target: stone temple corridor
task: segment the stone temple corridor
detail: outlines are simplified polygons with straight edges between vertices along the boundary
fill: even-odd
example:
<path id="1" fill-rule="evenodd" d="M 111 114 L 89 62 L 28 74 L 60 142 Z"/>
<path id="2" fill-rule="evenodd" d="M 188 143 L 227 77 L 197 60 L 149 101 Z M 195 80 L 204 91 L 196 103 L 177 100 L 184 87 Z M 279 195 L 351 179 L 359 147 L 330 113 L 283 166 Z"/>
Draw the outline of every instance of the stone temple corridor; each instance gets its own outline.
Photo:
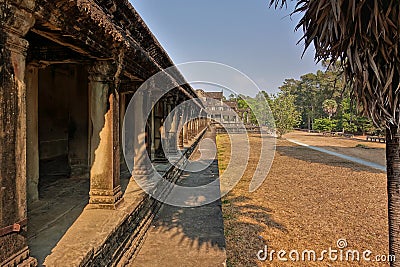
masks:
<path id="1" fill-rule="evenodd" d="M 197 149 L 198 144 L 210 129 L 210 123 L 201 100 L 179 71 L 132 5 L 126 0 L 0 0 L 0 137 L 0 266 L 122 266 L 133 263 L 147 237 L 151 240 L 150 227 L 162 204 L 144 192 L 134 181 L 151 177 L 154 170 L 171 183 L 181 182 L 185 175 L 179 167 L 168 163 L 167 155 L 174 154 L 173 161 L 183 166 Z M 123 124 L 133 98 L 139 99 L 130 111 L 133 123 L 144 127 L 135 127 L 128 133 Z M 223 238 L 217 238 L 213 245 L 218 248 L 218 266 L 223 263 L 224 247 Z M 163 73 L 165 86 L 145 82 L 158 73 Z M 124 142 L 134 148 L 125 156 L 123 147 Z M 180 106 L 187 101 L 191 101 L 191 107 Z M 168 193 L 168 188 L 161 188 L 161 193 Z M 215 203 L 215 210 L 220 209 L 220 204 Z M 220 226 L 215 231 L 224 234 Z M 217 212 L 216 222 L 222 216 Z M 172 123 L 165 125 L 169 117 Z M 162 208 L 161 214 L 169 209 Z"/>

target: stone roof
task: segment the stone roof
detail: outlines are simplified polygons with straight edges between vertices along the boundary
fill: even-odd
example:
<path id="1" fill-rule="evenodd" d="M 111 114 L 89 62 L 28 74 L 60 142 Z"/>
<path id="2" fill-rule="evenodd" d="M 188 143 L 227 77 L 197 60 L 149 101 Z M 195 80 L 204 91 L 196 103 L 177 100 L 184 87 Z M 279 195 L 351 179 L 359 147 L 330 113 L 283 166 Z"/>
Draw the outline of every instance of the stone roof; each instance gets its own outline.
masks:
<path id="1" fill-rule="evenodd" d="M 238 103 L 235 101 L 224 101 L 224 104 L 228 106 L 233 109 L 237 110 L 238 108 Z"/>
<path id="2" fill-rule="evenodd" d="M 173 62 L 134 8 L 128 0 L 83 0 L 75 1 L 53 0 L 26 0 L 22 2 L 33 2 L 35 6 L 33 10 L 36 22 L 33 32 L 59 44 L 67 46 L 75 52 L 95 60 L 115 60 L 120 64 L 124 71 L 144 81 L 161 70 L 174 66 Z M 182 88 L 193 97 L 197 97 L 193 89 L 189 86 L 181 73 L 177 69 L 170 73 L 172 82 L 184 84 Z"/>
<path id="3" fill-rule="evenodd" d="M 223 92 L 205 92 L 205 97 L 210 98 L 217 100 L 222 100 L 223 98 Z"/>

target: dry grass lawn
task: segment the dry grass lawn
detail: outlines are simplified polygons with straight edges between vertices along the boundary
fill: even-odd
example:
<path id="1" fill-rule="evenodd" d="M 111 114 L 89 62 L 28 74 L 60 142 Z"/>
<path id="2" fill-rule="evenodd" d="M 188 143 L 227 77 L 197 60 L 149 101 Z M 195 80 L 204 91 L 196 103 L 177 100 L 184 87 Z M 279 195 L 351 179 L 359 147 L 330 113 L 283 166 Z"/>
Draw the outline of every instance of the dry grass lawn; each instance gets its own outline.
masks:
<path id="1" fill-rule="evenodd" d="M 377 142 L 369 142 L 364 139 L 357 139 L 355 138 L 351 139 L 340 137 L 327 137 L 317 133 L 307 133 L 299 131 L 295 131 L 284 136 L 288 139 L 293 139 L 309 145 L 320 147 L 328 150 L 341 153 L 350 156 L 360 158 L 364 160 L 376 163 L 381 165 L 385 165 L 385 144 Z"/>
<path id="2" fill-rule="evenodd" d="M 277 261 L 275 254 L 273 261 L 258 261 L 256 254 L 267 245 L 269 250 L 297 250 L 301 253 L 304 249 L 315 250 L 319 258 L 321 250 L 337 249 L 337 239 L 346 239 L 348 246 L 344 251 L 348 249 L 355 249 L 361 252 L 367 249 L 373 251 L 372 260 L 377 254 L 388 254 L 386 191 L 386 178 L 385 173 L 296 145 L 285 140 L 278 140 L 276 156 L 269 174 L 262 186 L 255 192 L 249 194 L 248 189 L 250 180 L 257 164 L 261 138 L 254 134 L 250 138 L 251 150 L 251 157 L 245 175 L 239 183 L 223 200 L 223 210 L 225 225 L 225 233 L 227 244 L 228 266 L 383 266 L 388 264 L 375 262 L 329 261 L 326 254 L 324 261 L 288 262 Z M 230 157 L 230 143 L 228 135 L 219 135 L 217 139 L 219 154 L 219 164 L 221 173 L 227 167 Z"/>

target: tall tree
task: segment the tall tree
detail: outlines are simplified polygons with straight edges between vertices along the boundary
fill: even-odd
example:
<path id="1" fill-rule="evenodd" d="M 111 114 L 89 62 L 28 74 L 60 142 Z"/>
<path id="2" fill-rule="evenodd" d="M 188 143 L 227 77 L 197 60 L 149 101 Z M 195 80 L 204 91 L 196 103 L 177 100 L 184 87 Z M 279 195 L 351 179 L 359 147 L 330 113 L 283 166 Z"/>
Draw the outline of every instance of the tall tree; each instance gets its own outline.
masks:
<path id="1" fill-rule="evenodd" d="M 386 126 L 386 146 L 388 197 L 389 241 L 390 253 L 400 259 L 400 126 L 400 25 L 400 2 L 396 0 L 371 0 L 367 1 L 345 0 L 297 0 L 296 13 L 301 13 L 302 17 L 295 29 L 302 28 L 304 32 L 305 50 L 313 43 L 315 50 L 315 57 L 317 61 L 330 59 L 334 62 L 339 59 L 341 60 L 347 80 L 353 89 L 353 93 L 359 104 L 378 127 L 381 123 Z M 287 0 L 270 0 L 270 5 L 283 7 L 287 2 Z M 400 266 L 400 261 L 391 262 L 391 266 Z"/>
<path id="2" fill-rule="evenodd" d="M 294 102 L 294 96 L 287 93 L 281 92 L 274 96 L 273 97 L 271 103 L 271 108 L 273 116 L 275 120 L 275 126 L 278 137 L 282 137 L 285 134 L 291 131 L 300 124 L 300 115 L 296 109 Z"/>

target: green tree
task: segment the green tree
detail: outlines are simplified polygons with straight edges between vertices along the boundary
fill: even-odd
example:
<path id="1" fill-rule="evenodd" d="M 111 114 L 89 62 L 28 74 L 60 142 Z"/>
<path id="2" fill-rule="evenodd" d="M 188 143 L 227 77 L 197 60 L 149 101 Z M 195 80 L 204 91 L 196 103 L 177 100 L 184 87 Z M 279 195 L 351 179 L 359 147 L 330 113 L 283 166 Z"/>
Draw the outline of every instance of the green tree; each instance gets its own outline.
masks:
<path id="1" fill-rule="evenodd" d="M 372 121 L 368 118 L 363 116 L 360 116 L 356 118 L 356 122 L 357 130 L 359 130 L 364 136 L 366 133 L 370 133 L 372 132 L 376 129 L 374 126 Z"/>
<path id="2" fill-rule="evenodd" d="M 294 103 L 295 99 L 294 96 L 288 93 L 281 92 L 272 98 L 271 105 L 272 113 L 274 117 L 276 130 L 278 137 L 282 137 L 285 134 L 291 131 L 299 125 L 301 119 L 299 114 Z"/>
<path id="3" fill-rule="evenodd" d="M 314 125 L 314 129 L 318 131 L 322 131 L 322 132 L 326 131 L 330 132 L 335 129 L 337 124 L 337 120 L 334 120 L 326 118 L 319 118 L 321 119 L 316 119 Z"/>
<path id="4" fill-rule="evenodd" d="M 237 101 L 236 95 L 232 93 L 231 93 L 228 98 L 229 101 Z"/>
<path id="5" fill-rule="evenodd" d="M 290 79 L 286 79 L 282 86 L 278 88 L 282 91 L 287 92 L 295 96 L 295 103 L 299 112 L 301 113 L 302 121 L 300 127 L 305 128 L 312 129 L 315 118 L 320 118 L 324 116 L 323 104 L 324 100 L 329 99 L 335 100 L 335 101 L 340 103 L 343 96 L 343 90 L 344 78 L 338 62 L 329 66 L 328 60 L 322 64 L 326 71 L 318 71 L 315 73 L 309 73 L 301 76 L 300 80 Z"/>

